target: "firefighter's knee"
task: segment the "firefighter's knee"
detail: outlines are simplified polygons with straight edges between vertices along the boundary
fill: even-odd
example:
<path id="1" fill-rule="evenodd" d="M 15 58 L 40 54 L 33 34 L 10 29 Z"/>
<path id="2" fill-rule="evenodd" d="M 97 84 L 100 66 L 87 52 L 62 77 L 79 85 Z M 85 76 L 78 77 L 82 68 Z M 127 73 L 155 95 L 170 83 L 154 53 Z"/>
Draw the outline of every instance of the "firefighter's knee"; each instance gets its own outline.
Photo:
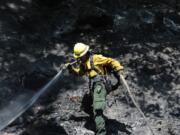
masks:
<path id="1" fill-rule="evenodd" d="M 105 100 L 100 100 L 102 101 L 94 101 L 93 106 L 94 113 L 95 112 L 99 112 L 99 110 L 102 110 L 102 112 L 105 108 L 106 104 Z"/>

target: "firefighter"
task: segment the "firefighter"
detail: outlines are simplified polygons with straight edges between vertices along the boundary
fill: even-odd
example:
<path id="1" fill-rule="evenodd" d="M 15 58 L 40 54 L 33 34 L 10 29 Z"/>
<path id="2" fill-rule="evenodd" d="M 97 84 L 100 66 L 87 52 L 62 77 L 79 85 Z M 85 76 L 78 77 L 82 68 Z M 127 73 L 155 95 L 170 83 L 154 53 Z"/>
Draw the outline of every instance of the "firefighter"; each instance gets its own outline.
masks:
<path id="1" fill-rule="evenodd" d="M 69 72 L 75 75 L 80 76 L 87 75 L 89 78 L 89 80 L 90 96 L 92 100 L 93 118 L 95 123 L 96 129 L 96 135 L 106 135 L 105 120 L 103 113 L 104 110 L 106 105 L 106 96 L 108 92 L 112 89 L 116 89 L 120 84 L 120 74 L 122 73 L 123 67 L 117 60 L 97 54 L 92 54 L 89 50 L 89 46 L 83 43 L 76 43 L 74 47 L 74 50 L 73 55 L 79 62 L 79 66 L 78 68 L 73 66 L 72 65 L 67 63 L 66 65 L 69 70 Z M 114 75 L 117 79 L 117 84 L 113 86 L 112 87 L 107 75 L 109 71 L 113 71 Z"/>

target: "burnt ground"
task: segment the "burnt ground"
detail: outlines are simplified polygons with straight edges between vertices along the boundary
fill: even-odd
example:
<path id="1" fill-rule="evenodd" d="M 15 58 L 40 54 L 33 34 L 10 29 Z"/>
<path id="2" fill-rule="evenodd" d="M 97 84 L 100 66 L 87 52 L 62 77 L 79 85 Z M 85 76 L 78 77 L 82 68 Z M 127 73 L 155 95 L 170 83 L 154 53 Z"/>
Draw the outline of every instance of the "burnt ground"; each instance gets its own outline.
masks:
<path id="1" fill-rule="evenodd" d="M 180 132 L 180 48 L 180 3 L 175 0 L 170 2 L 166 0 L 153 2 L 150 0 L 145 1 L 141 0 L 133 1 L 116 0 L 112 1 L 104 0 L 95 1 L 73 0 L 52 1 L 48 0 L 2 0 L 0 3 L 0 86 L 0 107 L 4 106 L 5 103 L 20 93 L 31 91 L 35 93 L 43 86 L 57 73 L 60 65 L 72 59 L 72 51 L 75 42 L 83 42 L 89 44 L 94 53 L 98 53 L 118 59 L 125 66 L 125 77 L 140 107 L 145 114 L 149 122 L 156 134 L 161 135 L 178 135 Z M 76 78 L 65 71 L 63 76 L 55 86 L 41 97 L 36 104 L 20 117 L 16 121 L 0 132 L 3 135 L 51 135 L 68 134 L 73 135 L 94 134 L 94 124 L 90 118 L 84 113 L 79 111 L 80 105 L 79 101 L 88 90 L 87 78 Z M 149 135 L 150 133 L 143 119 L 140 115 L 122 86 L 120 86 L 118 90 L 109 94 L 107 98 L 107 107 L 105 113 L 107 120 L 107 126 L 108 134 L 135 135 Z"/>

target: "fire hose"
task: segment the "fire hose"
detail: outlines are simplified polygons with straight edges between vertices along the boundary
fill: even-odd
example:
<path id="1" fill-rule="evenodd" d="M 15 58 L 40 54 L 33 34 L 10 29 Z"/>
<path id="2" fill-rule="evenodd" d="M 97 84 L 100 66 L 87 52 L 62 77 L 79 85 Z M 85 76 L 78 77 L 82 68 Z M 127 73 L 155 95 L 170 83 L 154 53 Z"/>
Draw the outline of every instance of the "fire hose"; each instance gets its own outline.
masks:
<path id="1" fill-rule="evenodd" d="M 156 135 L 155 134 L 152 128 L 144 114 L 136 102 L 134 98 L 132 93 L 131 92 L 129 87 L 126 81 L 123 76 L 124 75 L 120 75 L 120 78 L 124 85 L 133 103 L 139 112 L 142 116 L 147 125 L 150 130 L 152 134 L 152 135 Z"/>

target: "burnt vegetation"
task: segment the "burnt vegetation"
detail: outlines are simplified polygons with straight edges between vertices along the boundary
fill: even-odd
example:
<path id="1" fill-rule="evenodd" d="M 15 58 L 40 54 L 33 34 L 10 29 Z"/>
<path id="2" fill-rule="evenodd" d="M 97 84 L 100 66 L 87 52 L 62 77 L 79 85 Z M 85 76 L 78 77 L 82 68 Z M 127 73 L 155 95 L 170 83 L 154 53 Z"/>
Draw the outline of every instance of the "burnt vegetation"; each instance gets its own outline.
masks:
<path id="1" fill-rule="evenodd" d="M 178 135 L 180 132 L 180 127 L 179 123 L 180 119 L 180 52 L 180 4 L 179 0 L 158 0 L 154 1 L 150 0 L 63 0 L 1 0 L 0 3 L 0 100 L 0 107 L 10 99 L 16 96 L 18 93 L 31 91 L 36 92 L 50 80 L 57 72 L 61 64 L 66 62 L 71 59 L 73 46 L 77 42 L 83 42 L 89 44 L 94 52 L 98 53 L 118 59 L 124 65 L 125 69 L 124 74 L 136 98 L 136 100 L 145 114 L 148 118 L 155 132 L 159 135 Z M 93 123 L 85 117 L 73 118 L 72 114 L 81 115 L 77 112 L 80 105 L 78 101 L 70 100 L 73 97 L 81 97 L 88 89 L 86 78 L 75 78 L 64 71 L 63 77 L 55 87 L 51 91 L 47 93 L 31 108 L 11 125 L 1 132 L 0 134 L 5 135 L 9 133 L 20 135 L 30 135 L 83 134 L 93 134 Z M 142 118 L 132 104 L 128 96 L 122 92 L 117 95 L 112 95 L 108 96 L 108 105 L 106 113 L 107 119 L 107 129 L 109 134 L 116 134 L 149 135 Z M 124 91 L 124 87 L 120 87 L 118 91 Z"/>

